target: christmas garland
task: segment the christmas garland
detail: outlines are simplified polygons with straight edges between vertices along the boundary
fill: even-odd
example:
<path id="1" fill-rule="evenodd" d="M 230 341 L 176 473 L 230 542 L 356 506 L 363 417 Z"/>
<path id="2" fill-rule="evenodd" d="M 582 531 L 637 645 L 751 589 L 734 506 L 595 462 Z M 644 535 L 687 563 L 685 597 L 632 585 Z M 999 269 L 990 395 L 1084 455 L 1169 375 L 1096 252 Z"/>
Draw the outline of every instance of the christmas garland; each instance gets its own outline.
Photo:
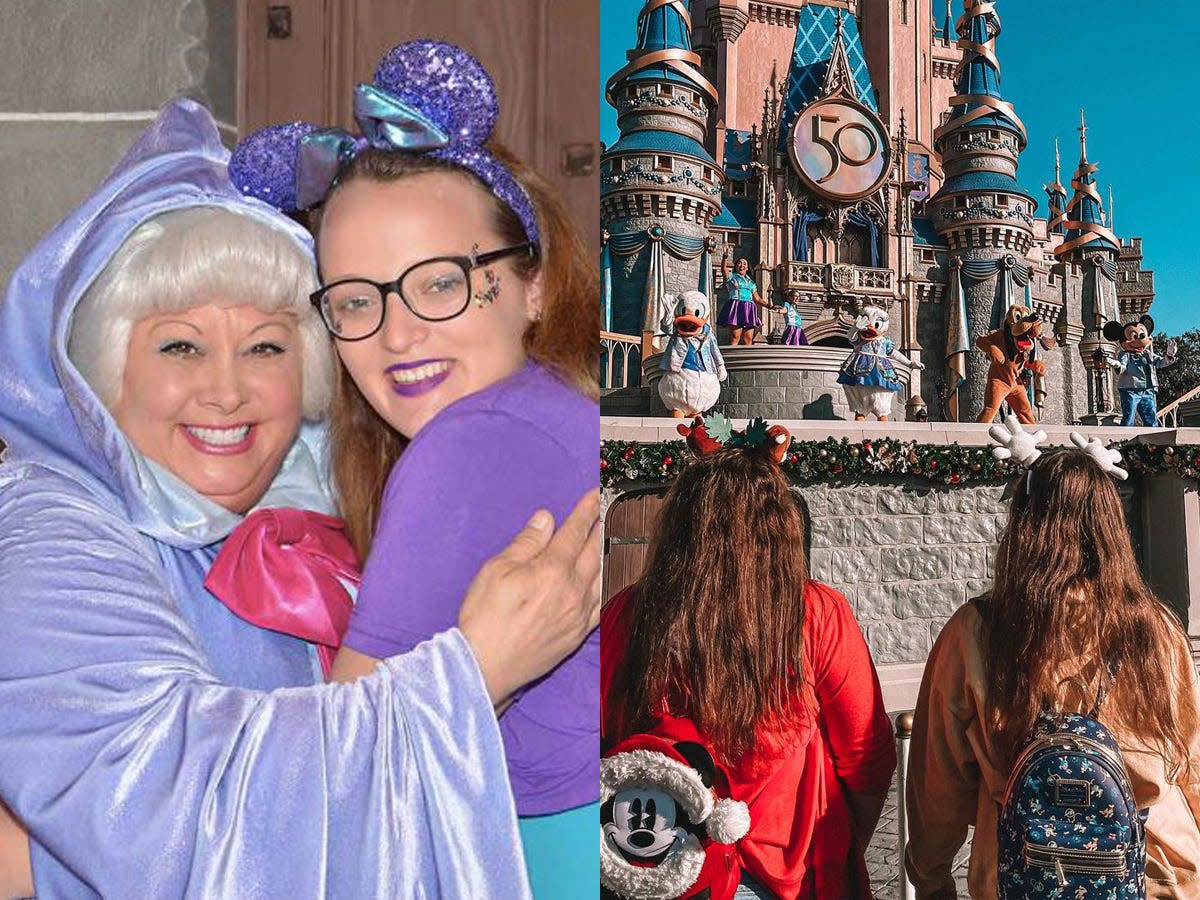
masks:
<path id="1" fill-rule="evenodd" d="M 1012 462 L 994 459 L 991 446 L 965 447 L 956 444 L 938 445 L 887 438 L 871 438 L 853 442 L 832 437 L 821 440 L 792 440 L 781 467 L 793 483 L 802 484 L 824 481 L 853 480 L 865 477 L 905 475 L 920 478 L 934 484 L 997 483 L 1013 478 L 1021 469 Z M 606 488 L 623 481 L 655 484 L 670 481 L 693 458 L 683 439 L 648 443 L 618 440 L 601 441 L 600 466 L 601 484 Z M 1200 480 L 1200 445 L 1159 446 L 1128 441 L 1115 443 L 1130 474 L 1144 476 L 1166 473 Z"/>

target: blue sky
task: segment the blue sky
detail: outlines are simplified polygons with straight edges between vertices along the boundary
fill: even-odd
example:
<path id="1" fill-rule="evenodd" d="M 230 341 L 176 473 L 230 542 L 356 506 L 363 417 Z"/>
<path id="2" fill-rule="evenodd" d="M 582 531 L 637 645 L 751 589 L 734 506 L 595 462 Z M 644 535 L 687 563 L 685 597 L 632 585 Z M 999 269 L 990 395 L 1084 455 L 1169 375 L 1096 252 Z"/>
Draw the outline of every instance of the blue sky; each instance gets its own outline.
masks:
<path id="1" fill-rule="evenodd" d="M 1200 29 L 1200 10 L 1187 3 L 1132 5 L 1122 0 L 1094 0 L 1087 4 L 1001 0 L 996 5 L 1003 24 L 996 48 L 1002 66 L 1002 89 L 1027 127 L 1030 143 L 1021 158 L 1019 180 L 1039 202 L 1038 216 L 1046 216 L 1044 184 L 1053 178 L 1054 137 L 1059 139 L 1063 162 L 1063 183 L 1067 185 L 1078 160 L 1078 126 L 1080 106 L 1087 110 L 1089 158 L 1100 166 L 1096 178 L 1107 208 L 1109 184 L 1115 200 L 1115 226 L 1120 237 L 1142 236 L 1146 267 L 1155 270 L 1156 299 L 1151 310 L 1158 330 L 1174 334 L 1200 326 L 1200 163 L 1200 126 L 1193 97 L 1200 74 L 1200 54 L 1195 41 Z M 601 0 L 601 138 L 609 145 L 616 139 L 615 112 L 602 98 L 603 81 L 625 63 L 624 52 L 634 45 L 636 16 L 643 0 Z M 961 0 L 955 0 L 955 16 L 962 10 Z"/>

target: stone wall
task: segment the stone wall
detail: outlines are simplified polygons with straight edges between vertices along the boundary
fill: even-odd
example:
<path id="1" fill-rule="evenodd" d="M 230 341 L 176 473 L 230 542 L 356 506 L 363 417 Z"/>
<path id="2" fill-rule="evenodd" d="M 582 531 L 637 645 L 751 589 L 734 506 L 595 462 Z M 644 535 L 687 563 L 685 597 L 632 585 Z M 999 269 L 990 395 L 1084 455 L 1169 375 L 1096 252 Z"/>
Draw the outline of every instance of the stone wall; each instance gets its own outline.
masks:
<path id="1" fill-rule="evenodd" d="M 212 107 L 228 141 L 235 137 L 236 95 L 236 0 L 56 0 L 5 4 L 0 41 L 0 181 L 5 187 L 5 203 L 0 206 L 0 284 L 6 285 L 16 265 L 42 235 L 91 192 L 168 99 L 183 93 Z"/>
<path id="2" fill-rule="evenodd" d="M 1007 503 L 1001 501 L 1003 485 L 923 489 L 897 480 L 893 482 L 834 486 L 823 484 L 799 489 L 811 516 L 811 570 L 814 577 L 837 588 L 849 598 L 877 664 L 924 661 L 940 628 L 959 606 L 991 585 L 997 538 L 1007 520 Z"/>

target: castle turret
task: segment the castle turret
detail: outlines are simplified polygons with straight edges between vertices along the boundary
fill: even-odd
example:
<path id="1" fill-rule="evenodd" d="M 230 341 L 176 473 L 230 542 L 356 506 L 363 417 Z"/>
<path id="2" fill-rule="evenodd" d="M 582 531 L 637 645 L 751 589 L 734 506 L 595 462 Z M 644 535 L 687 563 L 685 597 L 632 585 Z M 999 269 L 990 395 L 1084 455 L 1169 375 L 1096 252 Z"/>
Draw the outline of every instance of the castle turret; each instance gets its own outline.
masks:
<path id="1" fill-rule="evenodd" d="M 1080 357 L 1087 363 L 1099 350 L 1110 355 L 1116 350 L 1104 340 L 1101 330 L 1105 321 L 1119 319 L 1120 313 L 1116 277 L 1120 242 L 1105 224 L 1104 210 L 1095 178 L 1098 165 L 1088 160 L 1086 140 L 1087 129 L 1084 113 L 1080 112 L 1080 161 L 1071 182 L 1074 193 L 1067 207 L 1064 242 L 1054 250 L 1058 260 L 1081 266 L 1083 275 L 1082 304 L 1083 337 L 1079 346 Z M 1097 409 L 1089 408 L 1089 417 L 1097 414 Z"/>
<path id="2" fill-rule="evenodd" d="M 1000 67 L 994 46 L 1001 29 L 994 0 L 964 0 L 964 13 L 957 22 L 958 46 L 964 53 L 956 71 L 956 90 L 947 121 L 934 132 L 935 146 L 942 158 L 946 181 L 928 203 L 931 222 L 950 249 L 951 287 L 948 308 L 946 359 L 951 370 L 951 385 L 962 379 L 950 410 L 960 420 L 973 420 L 982 409 L 988 361 L 985 355 L 972 349 L 974 340 L 996 326 L 1003 314 L 1004 299 L 1013 297 L 1012 279 L 1029 275 L 1022 261 L 1033 244 L 1033 214 L 1037 202 L 1023 190 L 1015 178 L 1019 155 L 1027 144 L 1025 128 L 1001 92 Z"/>
<path id="3" fill-rule="evenodd" d="M 703 146 L 708 116 L 717 99 L 716 90 L 699 71 L 700 58 L 691 48 L 691 18 L 685 0 L 647 0 L 638 17 L 636 47 L 627 53 L 628 63 L 608 80 L 604 97 L 617 111 L 621 137 L 601 157 L 601 223 L 607 235 L 605 257 L 611 282 L 611 328 L 628 335 L 654 332 L 664 295 L 707 286 L 709 265 L 705 242 L 710 221 L 719 213 L 722 176 L 716 162 Z"/>
<path id="4" fill-rule="evenodd" d="M 1065 188 L 1061 183 L 1061 164 L 1057 139 L 1055 139 L 1055 176 L 1053 182 L 1043 187 L 1047 194 L 1049 211 L 1048 220 L 1048 234 L 1066 235 L 1066 224 L 1067 197 Z"/>

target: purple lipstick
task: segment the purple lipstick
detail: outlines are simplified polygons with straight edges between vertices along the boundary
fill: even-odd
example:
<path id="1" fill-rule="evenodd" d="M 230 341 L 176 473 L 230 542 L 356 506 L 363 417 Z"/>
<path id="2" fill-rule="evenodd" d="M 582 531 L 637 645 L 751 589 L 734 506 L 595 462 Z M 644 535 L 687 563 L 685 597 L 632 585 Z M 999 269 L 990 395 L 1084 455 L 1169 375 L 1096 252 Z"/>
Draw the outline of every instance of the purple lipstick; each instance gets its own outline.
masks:
<path id="1" fill-rule="evenodd" d="M 432 391 L 448 378 L 452 369 L 452 361 L 444 359 L 423 359 L 406 363 L 400 363 L 389 367 L 384 371 L 391 381 L 393 391 L 401 397 L 416 397 Z"/>

